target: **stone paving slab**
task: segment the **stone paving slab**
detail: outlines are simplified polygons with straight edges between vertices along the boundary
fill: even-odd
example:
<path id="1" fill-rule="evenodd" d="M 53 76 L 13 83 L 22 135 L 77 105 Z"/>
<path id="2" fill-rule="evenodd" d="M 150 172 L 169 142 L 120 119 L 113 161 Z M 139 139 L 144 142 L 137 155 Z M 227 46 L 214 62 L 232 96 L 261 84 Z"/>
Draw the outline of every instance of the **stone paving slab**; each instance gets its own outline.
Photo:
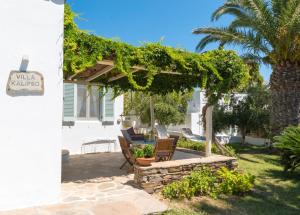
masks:
<path id="1" fill-rule="evenodd" d="M 104 203 L 94 204 L 90 202 L 86 202 L 67 204 L 62 204 L 50 206 L 40 207 L 28 209 L 24 209 L 7 212 L 1 212 L 0 215 L 137 215 L 144 214 L 132 204 L 126 201 L 120 201 L 102 204 Z"/>
<path id="2" fill-rule="evenodd" d="M 23 209 L 5 212 L 0 212 L 0 215 L 133 215 L 150 214 L 164 211 L 168 209 L 166 205 L 144 191 L 133 187 L 133 175 L 131 174 L 126 176 L 94 179 L 93 182 L 75 183 L 71 182 L 62 184 L 62 188 L 60 204 Z"/>
<path id="3" fill-rule="evenodd" d="M 166 205 L 144 191 L 133 187 L 133 174 L 129 174 L 130 168 L 119 169 L 120 165 L 124 162 L 124 156 L 120 153 L 98 153 L 96 154 L 89 154 L 70 156 L 69 162 L 63 164 L 62 169 L 62 188 L 60 204 L 49 206 L 31 208 L 6 212 L 0 212 L 0 215 L 99 215 L 113 214 L 124 215 L 146 214 L 164 211 L 168 209 Z M 196 154 L 192 154 L 176 151 L 174 158 L 175 162 L 184 162 L 184 159 L 193 159 L 197 162 L 202 157 Z M 211 159 L 203 158 L 202 162 L 211 162 Z M 215 157 L 216 161 L 223 158 Z"/>

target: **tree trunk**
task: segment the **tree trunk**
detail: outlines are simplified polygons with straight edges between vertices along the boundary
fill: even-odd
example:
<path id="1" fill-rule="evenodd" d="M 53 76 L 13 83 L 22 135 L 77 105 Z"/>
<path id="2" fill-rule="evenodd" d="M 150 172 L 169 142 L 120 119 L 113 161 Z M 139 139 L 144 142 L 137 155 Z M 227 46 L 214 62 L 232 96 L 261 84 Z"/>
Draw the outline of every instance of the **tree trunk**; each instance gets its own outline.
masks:
<path id="1" fill-rule="evenodd" d="M 241 131 L 242 141 L 242 145 L 246 144 L 245 143 L 246 133 L 246 128 L 242 128 Z"/>
<path id="2" fill-rule="evenodd" d="M 300 125 L 300 63 L 281 62 L 283 63 L 273 66 L 273 72 L 271 76 L 270 82 L 271 90 L 271 135 L 272 137 L 279 134 L 284 128 L 290 125 Z"/>

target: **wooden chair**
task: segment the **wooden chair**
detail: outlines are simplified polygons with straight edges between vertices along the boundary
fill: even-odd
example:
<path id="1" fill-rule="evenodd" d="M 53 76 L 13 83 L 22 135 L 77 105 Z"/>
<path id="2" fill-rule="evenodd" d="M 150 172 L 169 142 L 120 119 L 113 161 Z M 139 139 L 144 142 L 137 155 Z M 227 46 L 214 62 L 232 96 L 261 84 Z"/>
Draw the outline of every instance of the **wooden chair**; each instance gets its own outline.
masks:
<path id="1" fill-rule="evenodd" d="M 179 138 L 179 136 L 173 135 L 169 135 L 171 136 L 169 137 L 174 139 L 173 144 L 172 153 L 169 160 L 173 160 L 172 159 L 176 150 L 177 145 Z"/>
<path id="2" fill-rule="evenodd" d="M 171 156 L 175 153 L 173 152 L 174 146 L 174 138 L 169 138 L 167 139 L 157 139 L 154 152 L 155 156 L 155 160 L 158 161 L 166 161 L 170 160 Z"/>
<path id="3" fill-rule="evenodd" d="M 118 136 L 119 142 L 120 142 L 120 146 L 122 151 L 122 153 L 124 156 L 126 160 L 125 161 L 121 166 L 120 169 L 121 169 L 127 164 L 125 163 L 129 163 L 132 166 L 135 162 L 135 160 L 131 151 L 129 147 L 129 145 L 124 137 Z"/>
<path id="4" fill-rule="evenodd" d="M 142 134 L 137 134 L 135 133 L 133 128 L 132 127 L 128 129 L 122 129 L 121 131 L 123 136 L 126 140 L 128 144 L 132 144 L 133 141 L 144 141 L 144 135 Z"/>

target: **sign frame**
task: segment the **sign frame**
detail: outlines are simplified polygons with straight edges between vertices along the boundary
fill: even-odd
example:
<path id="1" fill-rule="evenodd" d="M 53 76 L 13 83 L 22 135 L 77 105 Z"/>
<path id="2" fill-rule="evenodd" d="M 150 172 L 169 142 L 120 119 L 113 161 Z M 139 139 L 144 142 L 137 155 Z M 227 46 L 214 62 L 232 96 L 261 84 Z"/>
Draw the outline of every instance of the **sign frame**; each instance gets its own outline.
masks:
<path id="1" fill-rule="evenodd" d="M 9 95 L 13 97 L 20 96 L 43 96 L 44 94 L 44 79 L 43 75 L 39 72 L 33 71 L 22 71 L 12 70 L 9 75 L 8 82 L 7 81 L 6 91 L 7 95 Z M 20 79 L 20 82 L 26 82 L 27 85 L 18 85 L 18 88 L 21 88 L 19 89 L 13 89 L 12 85 L 13 77 L 17 74 L 21 75 L 22 78 L 26 76 L 32 75 L 33 78 L 34 76 L 39 78 L 36 82 L 40 83 L 38 87 L 34 86 L 31 87 L 34 89 L 30 89 L 30 83 L 33 84 L 32 80 L 25 80 Z"/>

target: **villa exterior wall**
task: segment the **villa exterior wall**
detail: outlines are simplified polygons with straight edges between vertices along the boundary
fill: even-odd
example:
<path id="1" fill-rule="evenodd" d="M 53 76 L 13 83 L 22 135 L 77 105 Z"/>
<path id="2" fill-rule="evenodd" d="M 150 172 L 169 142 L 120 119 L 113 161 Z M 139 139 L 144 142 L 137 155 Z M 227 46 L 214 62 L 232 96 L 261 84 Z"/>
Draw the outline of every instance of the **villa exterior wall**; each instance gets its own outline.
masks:
<path id="1" fill-rule="evenodd" d="M 1 103 L 0 120 L 1 141 L 0 148 L 0 167 L 1 171 L 0 184 L 0 210 L 5 210 L 54 203 L 58 201 L 60 190 L 61 166 L 61 148 L 62 140 L 61 131 L 62 109 L 62 95 L 63 31 L 64 0 L 55 0 L 45 1 L 29 0 L 23 1 L 15 0 L 1 1 L 0 12 L 0 24 L 1 28 L 0 53 L 0 99 Z M 10 72 L 14 70 L 20 70 L 24 70 L 40 72 L 44 78 L 44 95 L 17 96 L 13 97 L 6 94 L 6 87 Z M 22 58 L 28 60 L 28 65 L 22 63 Z"/>

